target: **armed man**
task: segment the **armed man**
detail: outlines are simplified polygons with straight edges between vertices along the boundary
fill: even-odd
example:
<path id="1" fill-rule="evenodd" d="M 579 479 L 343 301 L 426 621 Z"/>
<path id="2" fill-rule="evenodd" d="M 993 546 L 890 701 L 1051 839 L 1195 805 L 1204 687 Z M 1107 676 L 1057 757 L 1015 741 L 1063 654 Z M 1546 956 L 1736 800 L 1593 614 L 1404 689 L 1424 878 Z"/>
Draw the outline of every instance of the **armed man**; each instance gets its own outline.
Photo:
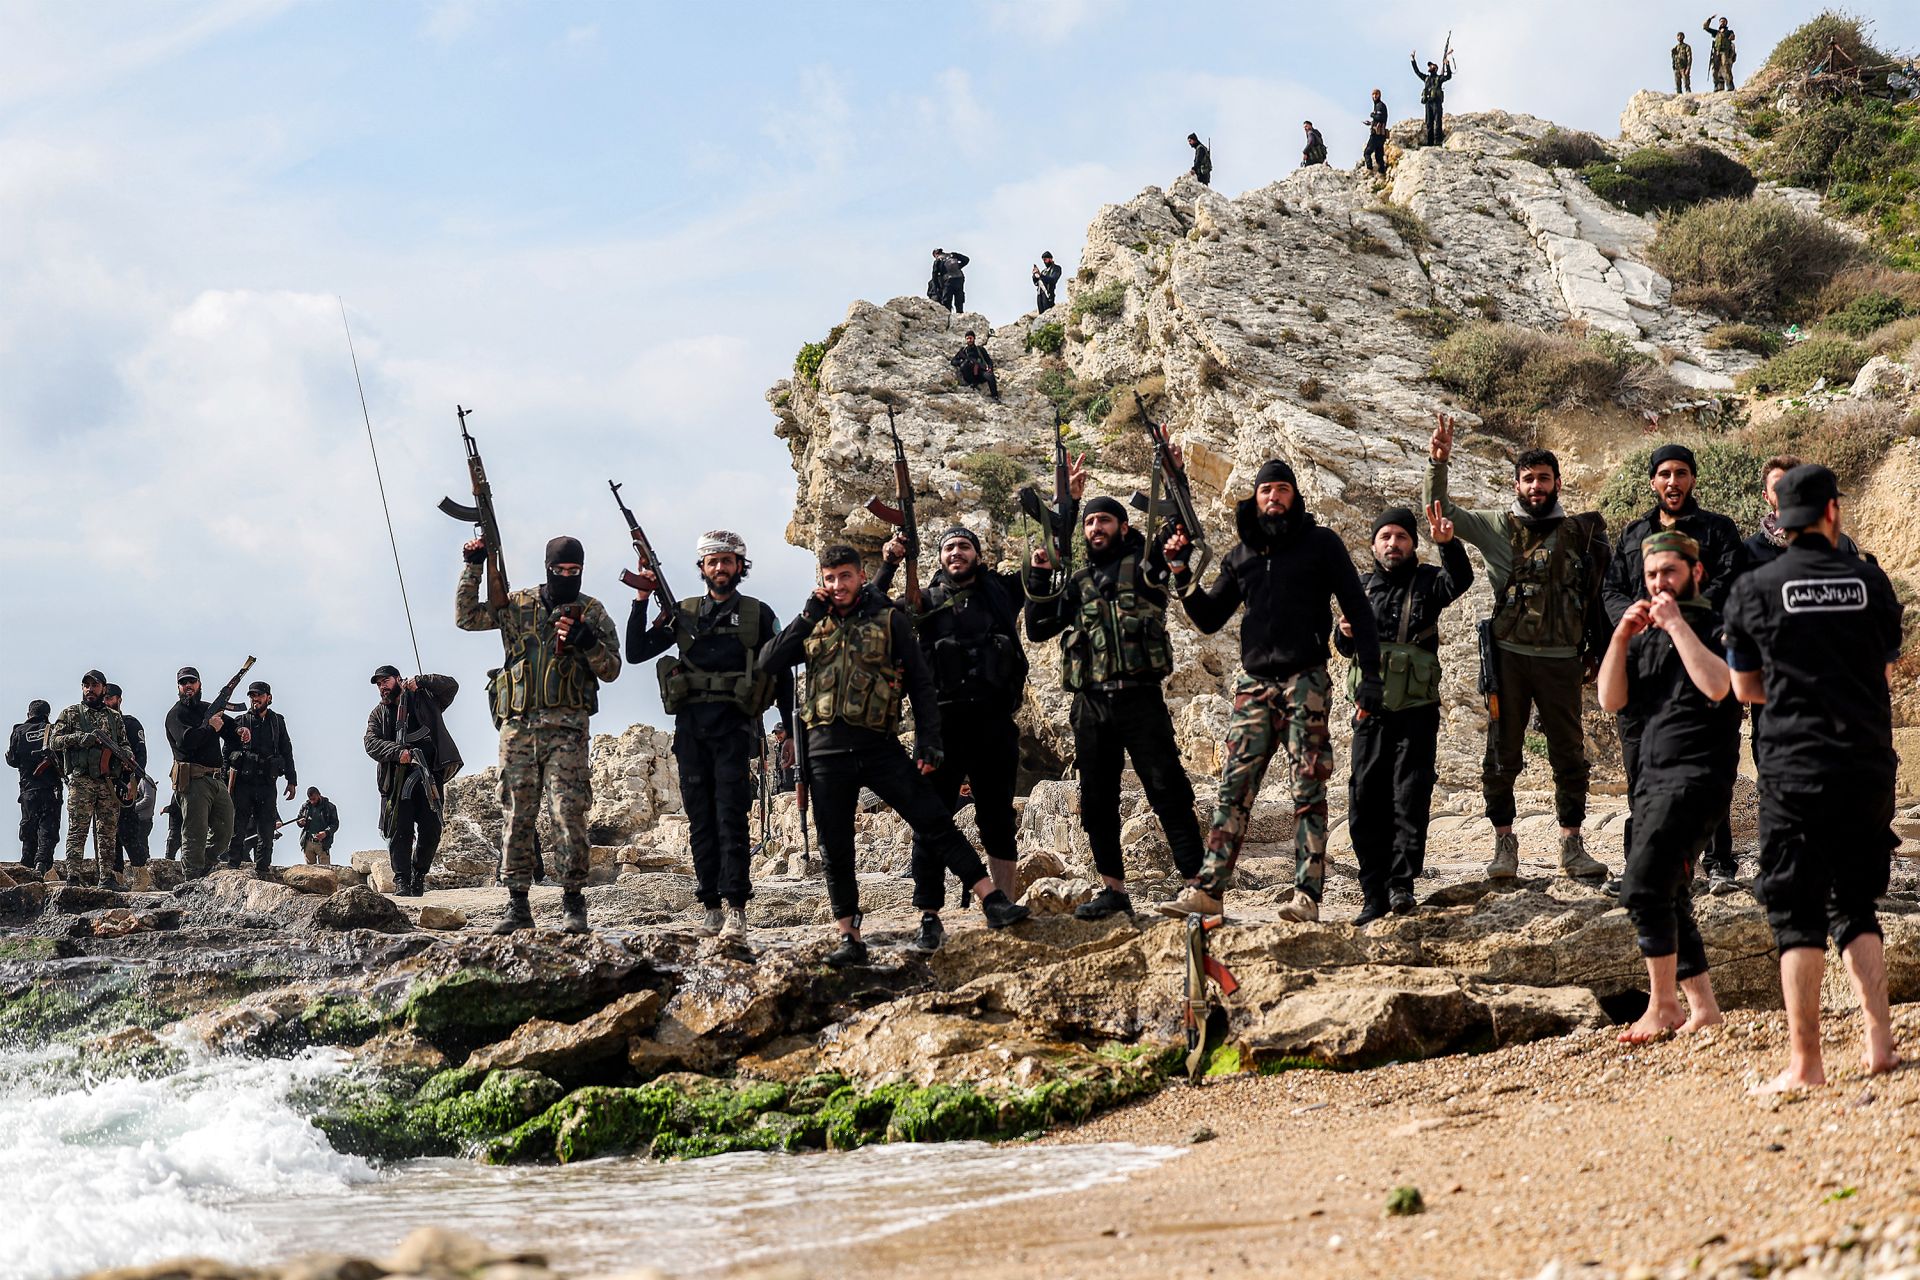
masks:
<path id="1" fill-rule="evenodd" d="M 1546 737 L 1560 831 L 1559 860 L 1563 874 L 1581 880 L 1604 881 L 1607 868 L 1586 852 L 1583 834 L 1589 772 L 1581 714 L 1581 691 L 1592 654 L 1595 667 L 1609 635 L 1601 587 L 1610 558 L 1604 519 L 1596 512 L 1568 515 L 1562 506 L 1559 463 L 1550 451 L 1528 448 L 1514 460 L 1514 503 L 1507 509 L 1467 510 L 1448 497 L 1448 465 L 1454 442 L 1454 420 L 1442 413 L 1431 439 L 1424 498 L 1430 509 L 1436 500 L 1460 537 L 1481 551 L 1494 597 L 1493 615 L 1482 623 L 1483 688 L 1491 687 L 1487 746 L 1482 778 L 1486 814 L 1495 831 L 1495 851 L 1486 871 L 1490 879 L 1510 879 L 1517 875 L 1519 854 L 1515 823 L 1514 783 L 1524 764 L 1525 735 L 1536 709 Z"/>
<path id="2" fill-rule="evenodd" d="M 1382 98 L 1381 91 L 1377 88 L 1372 91 L 1370 112 L 1367 122 L 1368 136 L 1363 155 L 1363 165 L 1367 170 L 1384 176 L 1387 171 L 1385 145 L 1388 135 L 1388 109 Z"/>
<path id="3" fill-rule="evenodd" d="M 235 753 L 245 745 L 243 731 L 223 710 L 210 709 L 201 696 L 202 685 L 196 668 L 183 666 L 177 674 L 178 700 L 165 719 L 165 732 L 173 754 L 173 802 L 180 817 L 181 834 L 180 847 L 183 869 L 188 879 L 206 876 L 219 852 L 227 848 L 234 828 L 234 802 L 221 775 L 224 771 L 223 749 Z"/>
<path id="4" fill-rule="evenodd" d="M 1354 720 L 1350 780 L 1349 829 L 1359 868 L 1363 907 L 1354 924 L 1363 925 L 1390 912 L 1401 915 L 1414 911 L 1413 880 L 1423 873 L 1432 793 L 1436 781 L 1440 704 L 1439 622 L 1444 609 L 1468 590 L 1474 578 L 1471 562 L 1450 521 L 1435 505 L 1426 512 L 1432 538 L 1440 550 L 1440 566 L 1419 564 L 1417 519 L 1407 507 L 1391 507 L 1376 517 L 1372 529 L 1373 571 L 1361 578 L 1380 640 L 1382 710 Z M 1351 659 L 1356 653 L 1352 621 L 1343 617 L 1333 639 L 1337 650 Z M 1364 671 L 1356 660 L 1349 668 L 1349 692 L 1356 694 Z"/>
<path id="5" fill-rule="evenodd" d="M 1425 145 L 1439 146 L 1444 138 L 1444 84 L 1452 78 L 1453 72 L 1449 53 L 1444 66 L 1429 60 L 1423 72 L 1420 67 L 1416 52 L 1410 53 L 1411 64 L 1416 77 L 1422 81 L 1421 101 L 1425 112 Z"/>
<path id="6" fill-rule="evenodd" d="M 443 829 L 443 789 L 464 763 L 443 718 L 459 690 L 458 681 L 446 675 L 424 674 L 405 679 L 391 663 L 378 667 L 369 679 L 380 694 L 363 734 L 363 749 L 376 763 L 376 786 L 381 797 L 380 830 L 386 840 L 396 896 L 421 897 Z M 331 849 L 331 832 L 321 853 Z"/>
<path id="7" fill-rule="evenodd" d="M 1202 144 L 1196 133 L 1189 133 L 1186 140 L 1193 153 L 1193 158 L 1190 173 L 1201 185 L 1209 185 L 1213 167 L 1210 150 L 1206 145 Z"/>
<path id="8" fill-rule="evenodd" d="M 953 526 L 942 535 L 938 551 L 939 567 L 921 592 L 921 609 L 914 621 L 920 647 L 933 677 L 943 730 L 944 759 L 928 779 L 948 812 L 959 812 L 964 785 L 973 799 L 980 841 L 993 884 L 1010 898 L 1018 893 L 1015 799 L 1020 736 L 1013 720 L 1022 700 L 1029 665 L 1019 639 L 1022 597 L 1021 576 L 985 567 L 979 535 L 965 526 Z M 916 950 L 936 950 L 943 935 L 938 913 L 944 905 L 944 873 L 938 854 L 917 837 L 912 854 L 916 904 L 924 912 Z M 874 588 L 884 597 L 908 549 L 903 533 L 884 547 L 885 562 Z"/>
<path id="9" fill-rule="evenodd" d="M 971 260 L 963 253 L 936 248 L 933 252 L 933 260 L 927 295 L 943 307 L 957 313 L 965 310 L 965 281 L 964 270 Z"/>
<path id="10" fill-rule="evenodd" d="M 230 865 L 241 867 L 250 847 L 255 878 L 270 879 L 273 847 L 278 822 L 276 798 L 277 779 L 285 777 L 283 799 L 291 800 L 296 793 L 297 781 L 295 761 L 284 717 L 271 709 L 272 691 L 267 681 L 253 681 L 248 688 L 249 708 L 238 721 L 247 732 L 246 746 L 232 756 L 235 827 L 233 843 L 227 854 Z"/>
<path id="11" fill-rule="evenodd" d="M 1734 65 L 1736 59 L 1735 36 L 1726 17 L 1719 17 L 1716 28 L 1714 15 L 1710 15 L 1701 29 L 1712 38 L 1710 53 L 1710 65 L 1715 92 L 1730 91 L 1735 88 Z"/>
<path id="12" fill-rule="evenodd" d="M 1050 251 L 1041 255 L 1042 265 L 1035 265 L 1032 271 L 1032 277 L 1036 292 L 1036 313 L 1043 314 L 1056 304 L 1057 286 L 1062 274 L 1062 268 L 1056 263 Z"/>
<path id="13" fill-rule="evenodd" d="M 311 865 L 330 865 L 331 846 L 340 826 L 337 807 L 321 793 L 318 787 L 308 786 L 306 794 L 306 802 L 296 814 L 295 823 L 301 830 L 301 843 L 305 863 Z"/>
<path id="14" fill-rule="evenodd" d="M 695 566 L 706 593 L 667 604 L 649 629 L 645 609 L 659 582 L 651 571 L 640 569 L 626 637 L 626 661 L 637 664 L 676 648 L 658 667 L 662 703 L 675 720 L 674 750 L 694 861 L 697 899 L 705 911 L 705 932 L 735 944 L 746 941 L 745 907 L 753 892 L 750 877 L 750 811 L 754 795 L 750 767 L 761 751 L 763 713 L 778 702 L 783 726 L 792 722 L 792 682 L 790 670 L 768 671 L 760 666 L 760 651 L 780 631 L 777 617 L 766 603 L 738 591 L 751 568 L 744 539 L 727 529 L 703 533 L 696 546 Z"/>
<path id="15" fill-rule="evenodd" d="M 936 687 L 908 616 L 871 587 L 856 549 L 836 544 L 819 556 L 821 581 L 798 616 L 763 649 L 761 665 L 781 672 L 804 660 L 807 672 L 803 719 L 814 821 L 825 858 L 829 898 L 841 941 L 825 962 L 836 967 L 866 963 L 854 853 L 854 824 L 861 787 L 869 788 L 907 823 L 920 847 L 979 897 L 988 927 L 998 930 L 1027 917 L 1028 910 L 992 884 L 980 859 L 927 779 L 943 764 L 943 722 Z M 923 912 L 939 910 L 926 891 L 945 892 L 938 871 L 916 878 L 914 900 Z M 905 701 L 910 699 L 915 723 L 915 749 L 911 758 L 897 740 Z M 917 943 L 928 941 L 924 925 Z"/>
<path id="16" fill-rule="evenodd" d="M 1165 544 L 1187 616 L 1202 633 L 1216 633 L 1245 605 L 1240 641 L 1243 672 L 1236 685 L 1217 800 L 1200 877 L 1160 910 L 1169 915 L 1219 915 L 1246 835 L 1250 813 L 1274 753 L 1284 751 L 1291 764 L 1295 830 L 1295 890 L 1279 912 L 1284 920 L 1317 921 L 1324 888 L 1327 823 L 1326 783 L 1335 762 L 1327 724 L 1333 695 L 1327 665 L 1334 599 L 1352 625 L 1356 662 L 1362 674 L 1353 697 L 1361 719 L 1382 711 L 1381 655 L 1371 607 L 1343 544 L 1333 531 L 1316 524 L 1289 464 L 1275 457 L 1258 469 L 1251 494 L 1237 504 L 1236 523 L 1241 541 L 1224 559 L 1212 587 L 1204 587 L 1186 574 L 1187 531 L 1178 528 Z"/>
<path id="17" fill-rule="evenodd" d="M 590 715 L 598 709 L 598 686 L 619 676 L 618 634 L 600 601 L 580 591 L 584 552 L 578 539 L 561 535 L 548 541 L 545 557 L 546 582 L 539 588 L 514 590 L 504 602 L 480 599 L 480 581 L 488 553 L 485 539 L 472 539 L 463 549 L 465 563 L 456 593 L 455 624 L 465 631 L 500 630 L 506 662 L 491 685 L 493 715 L 500 728 L 501 790 L 505 805 L 504 878 L 510 894 L 508 914 L 495 931 L 502 934 L 534 926 L 528 899 L 536 858 L 533 843 L 537 816 L 543 801 L 550 807 L 559 836 L 557 880 L 563 891 L 563 931 L 581 934 L 589 929 L 584 893 L 591 853 L 586 821 L 592 802 L 588 748 Z"/>
<path id="18" fill-rule="evenodd" d="M 1677 44 L 1671 49 L 1671 61 L 1675 87 L 1675 94 L 1691 93 L 1691 68 L 1693 64 L 1693 48 L 1687 41 L 1686 33 L 1682 30 L 1676 34 Z"/>
<path id="19" fill-rule="evenodd" d="M 1104 888 L 1074 914 L 1093 921 L 1134 909 L 1126 889 L 1119 809 L 1123 765 L 1130 760 L 1164 833 L 1178 874 L 1189 882 L 1200 874 L 1204 857 L 1191 784 L 1181 760 L 1162 686 L 1173 666 L 1166 624 L 1166 588 L 1171 575 L 1164 550 L 1130 527 L 1125 506 L 1104 494 L 1084 503 L 1080 522 L 1089 563 L 1075 571 L 1052 599 L 1052 559 L 1043 546 L 1035 550 L 1029 572 L 1025 615 L 1028 637 L 1037 643 L 1059 636 L 1063 687 L 1074 695 L 1070 716 L 1079 781 L 1080 817 Z M 1074 463 L 1070 491 L 1077 500 L 1085 489 L 1084 460 Z"/>
<path id="20" fill-rule="evenodd" d="M 67 790 L 68 818 L 65 852 L 67 880 L 79 881 L 90 825 L 93 833 L 97 884 L 104 888 L 113 885 L 112 865 L 117 846 L 120 793 L 115 787 L 116 755 L 130 755 L 124 724 L 118 712 L 105 705 L 107 681 L 99 670 L 90 670 L 82 676 L 82 700 L 62 711 L 48 732 L 48 747 L 59 754 Z"/>
<path id="21" fill-rule="evenodd" d="M 964 334 L 963 344 L 949 360 L 965 386 L 987 386 L 990 398 L 999 399 L 996 374 L 991 356 L 985 347 L 977 343 L 975 331 L 969 330 Z"/>
<path id="22" fill-rule="evenodd" d="M 1886 575 L 1875 564 L 1837 550 L 1843 496 L 1830 469 L 1803 464 L 1777 479 L 1778 523 L 1791 542 L 1783 556 L 1740 577 L 1729 598 L 1724 631 L 1734 692 L 1743 702 L 1766 705 L 1766 733 L 1756 742 L 1761 848 L 1760 892 L 1778 945 L 1789 1038 L 1789 1064 L 1763 1091 L 1786 1092 L 1825 1084 L 1820 1022 L 1826 944 L 1830 940 L 1843 959 L 1862 1013 L 1863 1068 L 1869 1075 L 1889 1071 L 1899 1063 L 1891 1031 L 1882 931 L 1874 905 L 1889 885 L 1897 758 L 1893 749 L 1890 680 L 1901 647 L 1903 610 Z"/>
<path id="23" fill-rule="evenodd" d="M 29 703 L 25 720 L 12 727 L 5 761 L 19 773 L 21 867 L 44 876 L 52 870 L 61 817 L 63 772 L 48 745 L 50 706 L 45 700 L 35 699 Z"/>
<path id="24" fill-rule="evenodd" d="M 106 687 L 105 705 L 121 715 L 136 770 L 119 761 L 114 783 L 121 799 L 112 869 L 117 879 L 130 863 L 130 887 L 135 891 L 146 891 L 152 887 L 152 876 L 148 869 L 150 842 L 157 796 L 153 782 L 143 775 L 148 759 L 148 743 L 141 721 L 123 711 L 123 690 L 111 681 Z"/>
<path id="25" fill-rule="evenodd" d="M 1731 675 L 1719 652 L 1722 619 L 1705 588 L 1708 581 L 1700 545 L 1688 533 L 1672 526 L 1648 532 L 1637 550 L 1645 597 L 1631 602 L 1616 625 L 1598 677 L 1600 704 L 1640 725 L 1639 770 L 1632 783 L 1633 824 L 1620 898 L 1632 918 L 1649 974 L 1650 1001 L 1643 1015 L 1619 1037 L 1625 1043 L 1645 1043 L 1673 1031 L 1690 1032 L 1722 1021 L 1709 979 L 1705 946 L 1693 916 L 1690 888 L 1694 861 L 1708 845 L 1732 798 L 1739 744 L 1740 704 L 1731 698 Z M 1683 1013 L 1679 997 L 1684 990 L 1688 1008 Z"/>
<path id="26" fill-rule="evenodd" d="M 1683 444 L 1669 443 L 1656 448 L 1649 461 L 1649 485 L 1655 500 L 1654 507 L 1628 524 L 1615 545 L 1602 591 L 1609 621 L 1616 629 L 1633 603 L 1649 598 L 1642 568 L 1642 543 L 1655 532 L 1672 529 L 1693 540 L 1703 573 L 1704 601 L 1717 615 L 1742 567 L 1743 551 L 1739 529 L 1729 517 L 1704 510 L 1693 496 L 1698 474 L 1695 454 Z M 1631 798 L 1640 769 L 1641 716 L 1638 703 L 1628 703 L 1616 718 L 1631 807 L 1625 830 L 1625 847 L 1633 848 Z M 1723 894 L 1737 890 L 1737 862 L 1733 853 L 1730 816 L 1725 814 L 1704 861 L 1712 893 Z"/>
<path id="27" fill-rule="evenodd" d="M 1327 150 L 1324 138 L 1319 130 L 1314 126 L 1312 120 L 1303 121 L 1305 140 L 1300 165 L 1305 166 L 1325 163 L 1327 159 Z"/>

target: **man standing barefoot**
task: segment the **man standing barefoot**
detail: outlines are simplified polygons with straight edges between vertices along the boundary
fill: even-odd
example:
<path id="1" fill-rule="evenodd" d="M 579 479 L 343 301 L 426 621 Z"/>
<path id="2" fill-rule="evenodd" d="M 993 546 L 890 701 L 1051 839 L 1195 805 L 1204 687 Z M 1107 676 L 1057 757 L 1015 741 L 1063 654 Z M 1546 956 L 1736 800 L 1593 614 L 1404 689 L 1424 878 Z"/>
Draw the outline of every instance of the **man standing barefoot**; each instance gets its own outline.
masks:
<path id="1" fill-rule="evenodd" d="M 1814 463 L 1790 470 L 1777 482 L 1778 524 L 1791 541 L 1783 556 L 1739 579 L 1729 600 L 1725 633 L 1734 691 L 1743 703 L 1765 704 L 1767 729 L 1758 751 L 1761 868 L 1759 886 L 1779 948 L 1790 1043 L 1789 1065 L 1759 1091 L 1788 1092 L 1826 1083 L 1820 1037 L 1820 996 L 1828 938 L 1840 952 L 1863 1012 L 1864 1069 L 1871 1075 L 1891 1070 L 1898 1062 L 1892 1038 L 1882 937 L 1874 902 L 1889 886 L 1896 757 L 1892 746 L 1889 678 L 1900 648 L 1902 607 L 1878 566 L 1839 552 L 1841 494 L 1833 472 Z"/>
<path id="2" fill-rule="evenodd" d="M 1604 710 L 1632 714 L 1641 730 L 1640 769 L 1634 778 L 1632 803 L 1638 818 L 1631 831 L 1621 897 L 1633 920 L 1649 974 L 1649 1004 L 1643 1016 L 1619 1036 L 1624 1043 L 1643 1043 L 1673 1031 L 1690 1031 L 1722 1021 L 1708 976 L 1705 948 L 1693 916 L 1690 888 L 1694 862 L 1708 845 L 1731 798 L 1739 747 L 1740 703 L 1731 699 L 1730 670 L 1716 651 L 1723 623 L 1707 597 L 1700 543 L 1677 528 L 1648 534 L 1633 550 L 1648 598 L 1628 604 L 1616 628 L 1599 672 L 1599 697 Z M 1691 1016 L 1680 1007 L 1681 989 Z"/>

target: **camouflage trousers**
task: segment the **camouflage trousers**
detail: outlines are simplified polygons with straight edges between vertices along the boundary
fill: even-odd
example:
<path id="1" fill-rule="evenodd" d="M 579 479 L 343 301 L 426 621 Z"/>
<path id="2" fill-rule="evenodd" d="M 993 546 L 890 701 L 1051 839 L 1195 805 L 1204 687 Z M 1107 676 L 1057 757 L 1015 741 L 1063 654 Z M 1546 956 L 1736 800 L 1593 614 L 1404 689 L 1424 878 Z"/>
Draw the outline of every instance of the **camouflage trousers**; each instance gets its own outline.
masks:
<path id="1" fill-rule="evenodd" d="M 1226 755 L 1201 878 L 1202 885 L 1217 893 L 1230 887 L 1233 870 L 1246 837 L 1250 812 L 1275 751 L 1284 750 L 1292 766 L 1292 793 L 1295 815 L 1296 887 L 1318 902 L 1323 892 L 1327 835 L 1327 782 L 1335 764 L 1328 724 L 1332 685 L 1326 667 L 1317 667 L 1277 682 L 1243 674 L 1236 687 L 1226 741 Z"/>
<path id="2" fill-rule="evenodd" d="M 84 854 L 90 826 L 94 836 L 95 855 L 102 869 L 110 867 L 117 847 L 117 832 L 122 802 L 111 779 L 71 775 L 67 780 L 68 821 L 65 850 L 67 861 L 77 864 Z"/>
<path id="3" fill-rule="evenodd" d="M 536 844 L 536 823 L 541 803 L 546 802 L 559 837 L 555 880 L 564 889 L 580 888 L 587 880 L 590 852 L 587 819 L 592 803 L 587 730 L 582 724 L 509 721 L 502 727 L 500 742 L 500 790 L 505 822 L 503 880 L 510 889 L 526 890 L 532 884 L 540 857 Z"/>

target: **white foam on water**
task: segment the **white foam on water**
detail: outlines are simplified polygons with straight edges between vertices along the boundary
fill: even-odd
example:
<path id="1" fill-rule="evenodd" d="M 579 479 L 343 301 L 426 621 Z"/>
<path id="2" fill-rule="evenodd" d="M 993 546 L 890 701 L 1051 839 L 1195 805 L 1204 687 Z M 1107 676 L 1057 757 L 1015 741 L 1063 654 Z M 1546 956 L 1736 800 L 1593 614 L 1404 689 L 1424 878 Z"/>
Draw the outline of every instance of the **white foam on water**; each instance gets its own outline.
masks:
<path id="1" fill-rule="evenodd" d="M 235 1258 L 255 1255 L 266 1241 L 231 1205 L 242 1198 L 262 1196 L 333 1197 L 380 1176 L 367 1162 L 337 1153 L 287 1100 L 295 1087 L 343 1069 L 344 1055 L 316 1052 L 293 1059 L 208 1058 L 154 1078 L 76 1076 L 70 1049 L 0 1054 L 7 1087 L 0 1099 L 0 1180 L 13 1208 L 0 1232 L 0 1280 L 48 1280 L 102 1267 L 130 1265 L 189 1255 Z"/>

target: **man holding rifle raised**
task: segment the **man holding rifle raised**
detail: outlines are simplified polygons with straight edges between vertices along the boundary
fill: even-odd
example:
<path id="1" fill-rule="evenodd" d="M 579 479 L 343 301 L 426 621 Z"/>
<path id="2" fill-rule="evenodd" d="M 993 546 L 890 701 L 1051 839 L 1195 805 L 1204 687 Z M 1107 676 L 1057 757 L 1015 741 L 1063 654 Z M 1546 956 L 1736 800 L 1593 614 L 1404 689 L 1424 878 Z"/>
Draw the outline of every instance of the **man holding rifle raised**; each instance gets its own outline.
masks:
<path id="1" fill-rule="evenodd" d="M 737 589 L 752 567 L 743 538 L 727 529 L 703 533 L 697 545 L 695 565 L 706 592 L 674 602 L 644 549 L 632 583 L 636 591 L 626 638 L 626 661 L 637 664 L 676 648 L 657 665 L 663 708 L 675 717 L 674 753 L 689 826 L 698 900 L 705 911 L 704 931 L 733 944 L 746 941 L 745 905 L 751 896 L 749 819 L 753 796 L 751 764 L 760 755 L 763 713 L 778 700 L 783 726 L 792 720 L 791 671 L 770 672 L 759 664 L 759 651 L 780 629 L 772 608 Z M 650 629 L 644 619 L 648 600 L 657 591 L 663 594 L 663 607 Z M 639 527 L 622 502 L 631 530 Z"/>
<path id="2" fill-rule="evenodd" d="M 250 657 L 212 706 L 201 699 L 201 680 L 196 667 L 181 667 L 176 680 L 180 698 L 165 719 L 165 731 L 174 756 L 172 783 L 181 818 L 181 859 L 188 878 L 203 877 L 210 869 L 209 849 L 217 852 L 226 850 L 235 824 L 233 799 L 220 776 L 223 769 L 222 743 L 235 752 L 244 745 L 247 732 L 226 717 L 227 699 L 253 662 Z"/>

